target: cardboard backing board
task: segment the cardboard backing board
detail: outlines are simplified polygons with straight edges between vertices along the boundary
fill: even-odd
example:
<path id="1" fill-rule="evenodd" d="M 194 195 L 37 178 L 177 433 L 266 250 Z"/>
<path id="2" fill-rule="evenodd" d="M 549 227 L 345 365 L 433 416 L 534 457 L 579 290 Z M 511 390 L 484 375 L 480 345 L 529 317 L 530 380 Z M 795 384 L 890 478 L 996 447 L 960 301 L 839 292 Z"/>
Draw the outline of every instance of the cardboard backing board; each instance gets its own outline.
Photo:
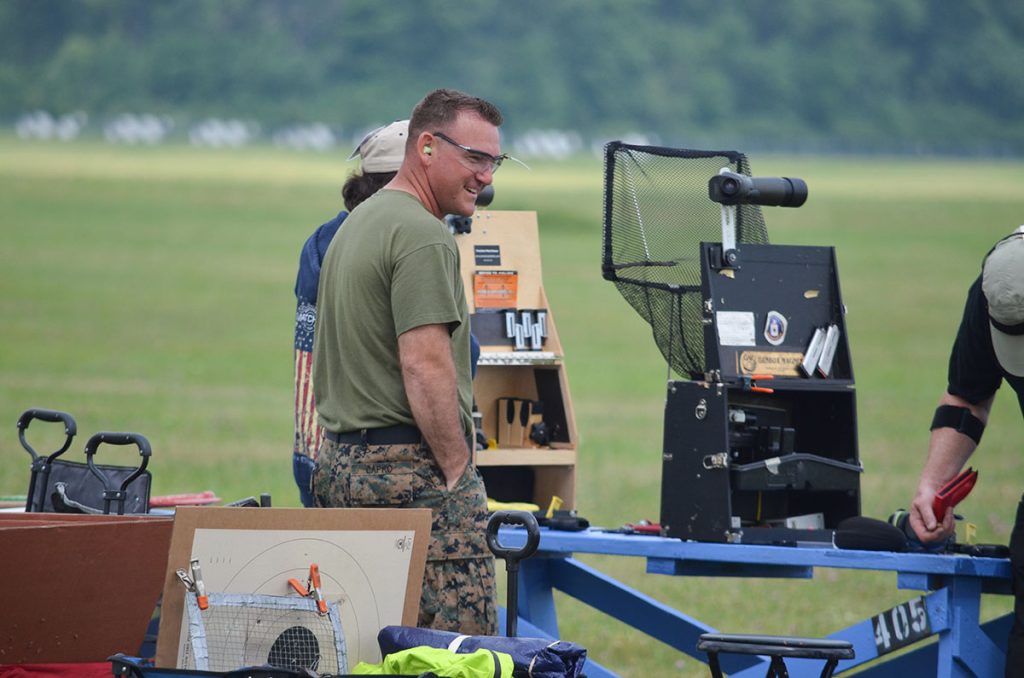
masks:
<path id="1" fill-rule="evenodd" d="M 101 662 L 117 652 L 137 654 L 160 595 L 173 521 L 160 517 L 0 513 L 0 538 L 5 554 L 0 560 L 0 611 L 0 664 Z"/>
<path id="2" fill-rule="evenodd" d="M 313 561 L 319 566 L 324 598 L 339 603 L 350 664 L 380 661 L 375 635 L 383 626 L 398 624 L 412 626 L 416 623 L 432 518 L 430 509 L 341 509 L 182 507 L 177 510 L 164 573 L 162 610 L 155 662 L 157 667 L 177 667 L 183 646 L 185 589 L 176 573 L 180 568 L 188 571 L 191 558 L 198 558 L 206 592 L 296 595 L 286 582 L 291 577 L 305 584 Z"/>

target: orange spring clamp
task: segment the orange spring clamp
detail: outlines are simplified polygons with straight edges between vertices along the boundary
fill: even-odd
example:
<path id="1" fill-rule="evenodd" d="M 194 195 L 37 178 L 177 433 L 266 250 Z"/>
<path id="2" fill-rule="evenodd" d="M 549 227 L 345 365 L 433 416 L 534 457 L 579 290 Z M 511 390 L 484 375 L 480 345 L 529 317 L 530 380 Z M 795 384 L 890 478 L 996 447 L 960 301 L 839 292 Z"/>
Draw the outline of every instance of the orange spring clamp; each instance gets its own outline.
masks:
<path id="1" fill-rule="evenodd" d="M 318 565 L 312 562 L 305 587 L 296 578 L 289 578 L 288 583 L 300 596 L 312 598 L 316 602 L 317 608 L 320 614 L 327 614 L 328 610 L 327 603 L 322 594 L 321 581 Z"/>
<path id="2" fill-rule="evenodd" d="M 774 379 L 774 375 L 758 374 L 753 375 L 745 375 L 742 377 L 743 383 L 743 390 L 747 391 L 763 393 L 774 393 L 774 389 L 764 386 L 759 385 L 758 381 L 769 381 Z"/>

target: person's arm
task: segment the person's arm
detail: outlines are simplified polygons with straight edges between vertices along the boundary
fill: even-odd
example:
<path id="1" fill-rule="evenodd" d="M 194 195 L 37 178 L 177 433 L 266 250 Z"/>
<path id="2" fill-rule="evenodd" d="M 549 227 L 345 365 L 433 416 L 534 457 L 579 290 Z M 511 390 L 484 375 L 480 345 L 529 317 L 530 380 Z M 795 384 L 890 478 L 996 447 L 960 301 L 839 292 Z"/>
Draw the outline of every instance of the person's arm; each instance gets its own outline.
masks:
<path id="1" fill-rule="evenodd" d="M 928 457 L 920 477 L 915 497 L 912 502 L 909 521 L 918 538 L 925 543 L 942 540 L 953 534 L 955 527 L 953 511 L 948 511 L 941 522 L 936 520 L 932 507 L 933 499 L 940 488 L 959 473 L 977 446 L 973 438 L 950 427 L 941 427 L 933 430 L 930 437 Z M 946 391 L 938 404 L 968 408 L 983 424 L 987 423 L 994 397 L 973 405 L 964 399 Z"/>
<path id="2" fill-rule="evenodd" d="M 401 334 L 398 339 L 400 363 L 407 397 L 415 420 L 443 473 L 449 490 L 455 487 L 468 465 L 469 454 L 459 408 L 456 372 L 451 352 L 448 326 L 435 324 L 416 327 Z"/>

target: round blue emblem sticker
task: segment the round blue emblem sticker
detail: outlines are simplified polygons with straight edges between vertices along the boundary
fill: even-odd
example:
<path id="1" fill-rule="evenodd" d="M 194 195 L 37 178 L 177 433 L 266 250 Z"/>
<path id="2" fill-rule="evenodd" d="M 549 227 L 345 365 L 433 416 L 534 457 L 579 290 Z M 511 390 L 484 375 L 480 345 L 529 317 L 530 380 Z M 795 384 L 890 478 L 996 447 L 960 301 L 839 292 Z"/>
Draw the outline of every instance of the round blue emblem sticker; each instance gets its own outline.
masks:
<path id="1" fill-rule="evenodd" d="M 767 342 L 774 346 L 781 345 L 785 340 L 787 328 L 787 319 L 780 313 L 773 310 L 768 313 L 764 330 L 764 336 Z"/>

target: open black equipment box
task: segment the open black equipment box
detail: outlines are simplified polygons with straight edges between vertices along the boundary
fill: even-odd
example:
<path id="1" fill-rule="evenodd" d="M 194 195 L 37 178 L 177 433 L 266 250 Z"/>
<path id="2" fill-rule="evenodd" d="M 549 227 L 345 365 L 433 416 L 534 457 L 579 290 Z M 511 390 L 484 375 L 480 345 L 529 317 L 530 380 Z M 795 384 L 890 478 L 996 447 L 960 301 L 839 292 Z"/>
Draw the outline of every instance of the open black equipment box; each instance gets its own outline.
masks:
<path id="1" fill-rule="evenodd" d="M 854 382 L 833 247 L 744 244 L 737 249 L 738 261 L 726 267 L 720 244 L 702 242 L 700 256 L 705 368 L 704 379 L 669 381 L 665 415 L 661 508 L 662 532 L 669 536 L 712 542 L 779 543 L 831 541 L 832 531 L 842 519 L 860 514 L 860 464 L 858 454 Z M 823 343 L 830 327 L 832 336 L 822 358 L 810 355 Z M 811 345 L 817 331 L 820 335 L 817 347 Z"/>

